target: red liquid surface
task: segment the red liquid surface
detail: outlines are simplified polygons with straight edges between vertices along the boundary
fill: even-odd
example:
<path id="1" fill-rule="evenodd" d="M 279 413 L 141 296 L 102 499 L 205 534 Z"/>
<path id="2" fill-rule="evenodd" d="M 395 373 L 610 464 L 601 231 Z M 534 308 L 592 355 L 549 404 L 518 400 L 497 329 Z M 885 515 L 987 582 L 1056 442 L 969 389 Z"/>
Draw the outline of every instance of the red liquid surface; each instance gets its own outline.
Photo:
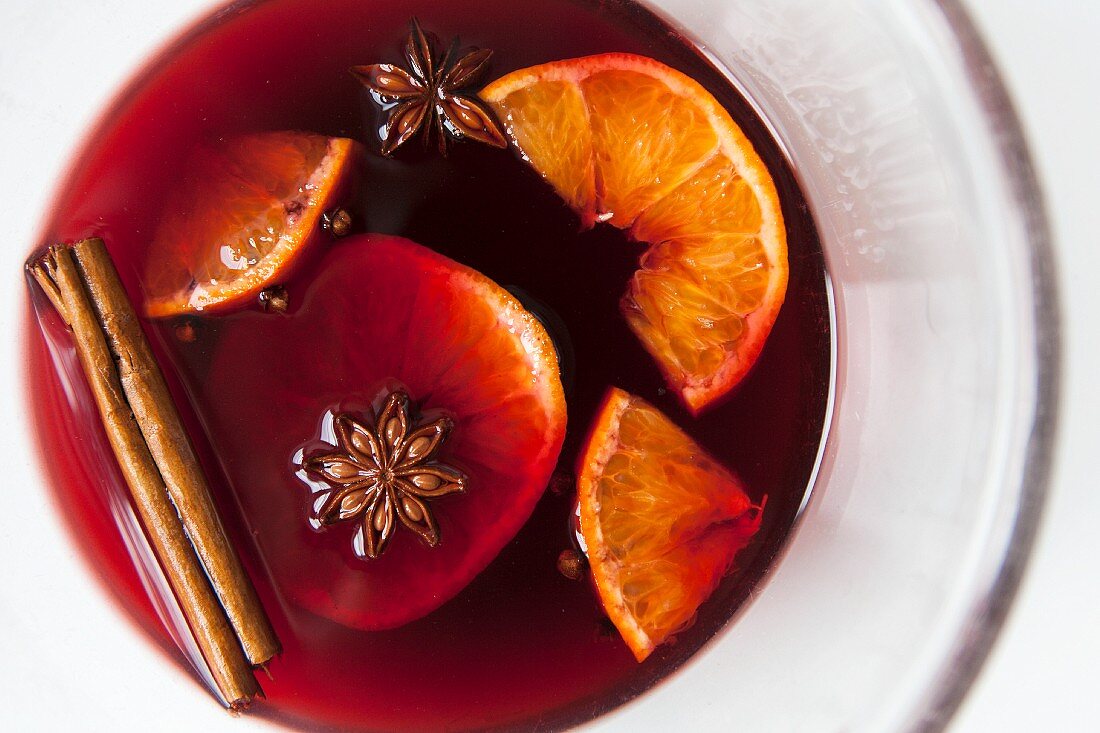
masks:
<path id="1" fill-rule="evenodd" d="M 826 278 L 817 235 L 791 170 L 763 125 L 717 71 L 658 20 L 633 4 L 561 0 L 382 3 L 365 0 L 275 0 L 234 6 L 173 46 L 140 77 L 92 136 L 60 198 L 41 244 L 98 235 L 105 239 L 136 303 L 143 297 L 140 279 L 160 211 L 187 153 L 196 143 L 239 132 L 298 128 L 373 144 L 378 119 L 366 94 L 346 69 L 356 64 L 401 60 L 401 44 L 411 15 L 444 38 L 495 49 L 490 78 L 534 63 L 617 50 L 653 56 L 699 80 L 725 105 L 756 146 L 776 179 L 788 228 L 790 279 L 785 305 L 756 367 L 725 404 L 693 420 L 664 385 L 658 369 L 620 317 L 618 302 L 642 250 L 607 225 L 579 233 L 577 220 L 544 182 L 511 154 L 472 144 L 456 145 L 447 160 L 413 147 L 391 161 L 372 154 L 364 164 L 364 197 L 354 205 L 357 229 L 405 236 L 481 272 L 515 292 L 548 321 L 563 355 L 569 424 L 560 464 L 570 469 L 605 389 L 617 385 L 654 403 L 743 480 L 753 500 L 768 496 L 761 529 L 687 631 L 639 665 L 604 617 L 590 585 L 565 579 L 556 569 L 557 555 L 571 544 L 572 491 L 544 493 L 529 521 L 480 575 L 436 611 L 394 630 L 367 632 L 330 620 L 322 608 L 301 601 L 319 582 L 299 556 L 332 541 L 346 554 L 348 574 L 359 562 L 340 538 L 307 531 L 308 492 L 291 470 L 293 452 L 316 436 L 316 424 L 336 400 L 369 403 L 378 385 L 355 385 L 342 398 L 290 386 L 272 400 L 305 401 L 301 414 L 317 411 L 310 432 L 239 424 L 249 406 L 237 403 L 217 364 L 242 360 L 243 337 L 261 319 L 277 341 L 280 323 L 325 322 L 336 302 L 312 290 L 330 268 L 336 248 L 297 272 L 288 286 L 292 307 L 285 317 L 249 311 L 198 321 L 194 343 L 176 340 L 171 322 L 145 324 L 188 420 L 224 517 L 285 646 L 253 712 L 298 725 L 373 730 L 556 728 L 590 718 L 639 694 L 683 663 L 726 624 L 770 567 L 803 502 L 822 436 L 830 375 L 829 307 Z M 59 503 L 85 509 L 65 514 L 96 572 L 151 637 L 182 661 L 158 620 L 119 532 L 111 489 L 122 485 L 84 384 L 60 379 L 54 365 L 73 358 L 55 321 L 46 318 L 52 353 L 36 327 L 29 329 L 29 387 L 52 488 Z M 315 343 L 289 340 L 279 346 L 307 366 L 314 349 L 319 370 L 329 357 Z M 299 510 L 293 531 L 279 533 Z"/>

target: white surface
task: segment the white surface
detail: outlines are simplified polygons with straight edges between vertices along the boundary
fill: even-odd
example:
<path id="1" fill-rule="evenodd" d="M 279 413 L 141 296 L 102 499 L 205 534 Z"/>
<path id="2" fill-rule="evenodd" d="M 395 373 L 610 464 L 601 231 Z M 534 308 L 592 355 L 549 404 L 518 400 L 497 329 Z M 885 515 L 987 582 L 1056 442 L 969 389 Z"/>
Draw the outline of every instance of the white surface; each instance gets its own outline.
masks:
<path id="1" fill-rule="evenodd" d="M 1041 5 L 1021 0 L 974 0 L 970 1 L 1016 96 L 1048 194 L 1061 258 L 1068 370 L 1056 484 L 1021 600 L 972 697 L 953 727 L 955 731 L 1093 730 L 1100 719 L 1100 702 L 1092 690 L 1100 676 L 1100 635 L 1095 626 L 1100 590 L 1091 561 L 1100 554 L 1100 540 L 1092 525 L 1100 515 L 1100 495 L 1094 489 L 1091 468 L 1100 395 L 1090 368 L 1100 354 L 1083 335 L 1093 328 L 1100 296 L 1087 280 L 1100 266 L 1095 245 L 1100 206 L 1094 201 L 1100 158 L 1096 137 L 1100 59 L 1093 36 L 1100 25 L 1100 5 L 1062 0 Z M 81 561 L 61 530 L 54 508 L 41 502 L 39 487 L 15 484 L 0 493 L 0 649 L 4 654 L 0 690 L 5 722 L 19 729 L 126 730 L 159 714 L 171 720 L 189 720 L 186 729 L 231 727 L 197 687 L 183 683 L 178 694 L 163 696 L 164 675 L 179 675 L 102 600 L 102 593 L 85 574 L 71 572 Z M 0 169 L 6 174 L 0 184 L 9 213 L 0 271 L 9 273 L 0 327 L 7 336 L 3 364 L 13 363 L 23 287 L 13 276 L 34 235 L 46 199 L 76 141 L 113 90 L 161 40 L 205 3 L 195 0 L 156 4 L 134 0 L 98 0 L 61 13 L 33 0 L 3 0 L 5 21 L 0 27 Z M 0 397 L 0 414 L 12 416 L 22 396 L 7 373 Z M 104 679 L 127 692 L 128 704 L 93 694 Z M 12 454 L 13 432 L 3 433 L 5 453 L 25 472 L 31 458 Z M 17 522 L 42 528 L 31 540 L 14 529 Z M 234 721 L 232 730 L 256 729 L 246 721 Z"/>

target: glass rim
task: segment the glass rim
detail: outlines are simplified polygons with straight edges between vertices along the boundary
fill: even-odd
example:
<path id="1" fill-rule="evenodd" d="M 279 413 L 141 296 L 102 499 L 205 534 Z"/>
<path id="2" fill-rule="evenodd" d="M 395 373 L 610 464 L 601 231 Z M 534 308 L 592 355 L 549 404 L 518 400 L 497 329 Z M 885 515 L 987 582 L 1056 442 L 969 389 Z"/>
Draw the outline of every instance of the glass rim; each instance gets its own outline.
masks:
<path id="1" fill-rule="evenodd" d="M 960 709 L 996 643 L 1015 600 L 1035 544 L 1051 482 L 1060 401 L 1062 356 L 1059 295 L 1054 241 L 1042 190 L 1020 118 L 1004 81 L 986 43 L 961 0 L 921 0 L 944 19 L 963 62 L 966 83 L 971 89 L 989 130 L 1017 215 L 1017 225 L 1024 234 L 1034 322 L 1033 341 L 1023 347 L 1035 359 L 1035 403 L 1020 480 L 1013 493 L 1016 505 L 1003 556 L 989 581 L 975 594 L 950 656 L 945 660 L 925 692 L 925 702 L 905 727 L 915 733 L 943 731 Z"/>

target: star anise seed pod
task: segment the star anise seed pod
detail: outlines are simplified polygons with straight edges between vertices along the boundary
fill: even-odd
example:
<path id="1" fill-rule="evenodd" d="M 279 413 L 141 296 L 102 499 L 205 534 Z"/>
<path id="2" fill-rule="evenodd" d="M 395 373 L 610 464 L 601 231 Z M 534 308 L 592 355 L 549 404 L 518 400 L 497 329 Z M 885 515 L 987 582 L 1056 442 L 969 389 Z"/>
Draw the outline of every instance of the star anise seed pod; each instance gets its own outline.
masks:
<path id="1" fill-rule="evenodd" d="M 507 148 L 507 140 L 491 108 L 470 89 L 486 71 L 492 51 L 487 49 L 472 49 L 459 56 L 456 38 L 442 58 L 437 53 L 438 39 L 434 34 L 424 32 L 415 17 L 411 22 L 404 50 L 408 69 L 386 63 L 351 67 L 350 71 L 372 92 L 372 98 L 389 114 L 383 130 L 382 153 L 388 156 L 423 129 L 426 145 L 434 131 L 441 155 L 447 155 L 447 140 L 473 139 L 499 148 Z"/>
<path id="2" fill-rule="evenodd" d="M 353 546 L 360 557 L 377 558 L 384 552 L 397 526 L 397 521 L 415 532 L 432 548 L 439 543 L 439 528 L 427 501 L 447 494 L 463 492 L 468 484 L 466 476 L 454 468 L 433 460 L 454 426 L 446 416 L 418 427 L 410 423 L 408 395 L 399 391 L 388 396 L 373 425 L 345 413 L 334 418 L 335 451 L 309 456 L 303 463 L 303 468 L 332 487 L 322 501 L 314 506 L 313 516 L 323 526 L 353 520 L 359 521 Z"/>

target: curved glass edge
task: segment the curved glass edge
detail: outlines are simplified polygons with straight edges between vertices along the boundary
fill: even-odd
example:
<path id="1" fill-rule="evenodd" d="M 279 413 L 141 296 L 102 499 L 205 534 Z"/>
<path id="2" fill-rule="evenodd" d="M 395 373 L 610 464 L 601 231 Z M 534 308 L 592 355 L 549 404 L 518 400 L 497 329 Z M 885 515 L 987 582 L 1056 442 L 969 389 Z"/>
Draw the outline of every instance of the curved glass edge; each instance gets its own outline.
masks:
<path id="1" fill-rule="evenodd" d="M 1031 346 L 1035 360 L 1037 401 L 1026 452 L 1014 521 L 1002 562 L 984 592 L 976 597 L 953 654 L 945 661 L 922 706 L 906 727 L 914 733 L 933 733 L 945 730 L 974 684 L 1004 626 L 1029 562 L 1042 517 L 1052 473 L 1053 453 L 1058 424 L 1062 354 L 1057 273 L 1053 239 L 1038 178 L 1018 115 L 986 44 L 960 0 L 926 0 L 941 15 L 955 37 L 968 80 L 986 118 L 1005 171 L 1010 194 L 1018 206 L 1020 225 L 1030 249 L 1029 266 L 1033 291 L 1035 329 Z"/>
<path id="2" fill-rule="evenodd" d="M 965 626 L 958 631 L 960 643 L 923 699 L 928 703 L 915 712 L 905 729 L 918 733 L 945 731 L 976 680 L 1003 628 L 1027 567 L 1041 521 L 1052 471 L 1053 451 L 1058 426 L 1062 353 L 1060 330 L 1060 301 L 1056 282 L 1057 266 L 1053 241 L 1039 181 L 1018 115 L 983 38 L 959 0 L 922 0 L 941 15 L 954 36 L 965 65 L 967 77 L 996 142 L 1013 199 L 1019 206 L 1020 224 L 1030 248 L 1030 269 L 1033 286 L 1035 329 L 1032 347 L 1036 365 L 1037 403 L 1018 493 L 1017 511 L 1002 564 L 983 593 L 976 598 Z M 138 70 L 108 95 L 99 116 L 87 127 L 88 133 L 75 144 L 60 180 L 66 180 L 88 138 L 103 122 L 103 113 L 117 105 L 162 57 L 220 14 L 251 4 L 246 0 L 223 0 L 209 3 L 155 49 Z M 61 191 L 53 190 L 45 200 L 54 202 Z"/>

